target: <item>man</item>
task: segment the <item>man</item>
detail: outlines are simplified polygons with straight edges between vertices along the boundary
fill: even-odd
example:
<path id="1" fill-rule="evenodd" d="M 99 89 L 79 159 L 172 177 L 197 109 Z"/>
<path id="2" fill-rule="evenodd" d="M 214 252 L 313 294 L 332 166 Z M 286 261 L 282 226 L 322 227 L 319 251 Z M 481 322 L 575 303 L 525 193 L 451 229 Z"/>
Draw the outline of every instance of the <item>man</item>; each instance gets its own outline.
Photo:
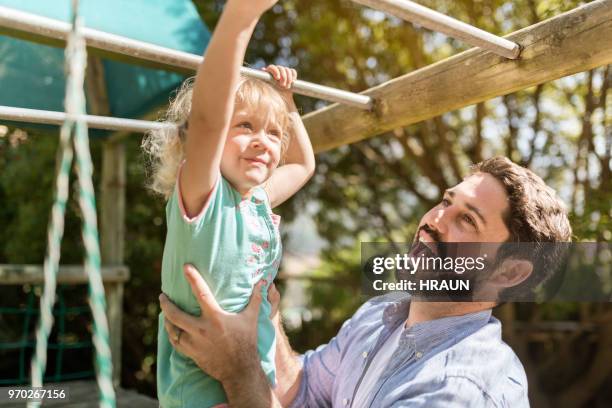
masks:
<path id="1" fill-rule="evenodd" d="M 188 265 L 184 271 L 202 308 L 202 316 L 196 317 L 181 312 L 163 295 L 159 298 L 166 317 L 166 328 L 175 348 L 191 358 L 205 371 L 222 382 L 232 407 L 450 407 L 528 407 L 527 382 L 523 367 L 514 353 L 501 339 L 501 324 L 490 314 L 496 300 L 465 302 L 431 302 L 418 298 L 413 300 L 405 294 L 388 295 L 371 299 L 352 316 L 329 343 L 298 357 L 291 350 L 276 312 L 272 314 L 277 333 L 277 386 L 273 392 L 260 367 L 256 349 L 256 318 L 261 296 L 257 286 L 250 303 L 240 314 L 227 313 L 219 307 L 198 272 Z M 424 215 L 414 240 L 428 243 L 445 242 L 475 242 L 498 243 L 511 242 L 567 242 L 571 240 L 571 229 L 563 204 L 538 176 L 500 156 L 477 164 L 461 183 L 445 192 L 441 202 Z M 543 273 L 533 273 L 532 261 L 511 256 L 501 260 L 489 280 L 499 293 L 528 283 L 533 286 L 547 279 L 553 268 L 544 266 Z M 273 290 L 268 294 L 272 303 L 278 305 L 279 293 Z"/>

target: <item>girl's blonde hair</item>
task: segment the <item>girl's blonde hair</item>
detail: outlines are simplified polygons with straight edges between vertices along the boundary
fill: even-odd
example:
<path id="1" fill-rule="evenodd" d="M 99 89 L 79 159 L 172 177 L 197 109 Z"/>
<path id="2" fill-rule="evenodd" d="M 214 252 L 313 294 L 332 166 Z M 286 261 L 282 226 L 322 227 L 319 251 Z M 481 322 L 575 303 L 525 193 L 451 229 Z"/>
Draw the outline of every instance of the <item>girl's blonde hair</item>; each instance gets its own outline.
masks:
<path id="1" fill-rule="evenodd" d="M 161 121 L 175 125 L 149 131 L 143 141 L 141 146 L 147 158 L 148 168 L 151 176 L 148 185 L 153 191 L 162 195 L 167 198 L 171 195 L 175 185 L 179 166 L 185 157 L 184 144 L 186 136 L 187 122 L 191 108 L 194 79 L 193 77 L 185 80 L 171 102 Z M 268 115 L 280 126 L 282 132 L 281 145 L 281 159 L 287 150 L 289 139 L 288 129 L 290 122 L 287 105 L 274 86 L 258 79 L 241 77 L 236 93 L 235 106 L 245 106 L 253 109 L 265 106 Z"/>

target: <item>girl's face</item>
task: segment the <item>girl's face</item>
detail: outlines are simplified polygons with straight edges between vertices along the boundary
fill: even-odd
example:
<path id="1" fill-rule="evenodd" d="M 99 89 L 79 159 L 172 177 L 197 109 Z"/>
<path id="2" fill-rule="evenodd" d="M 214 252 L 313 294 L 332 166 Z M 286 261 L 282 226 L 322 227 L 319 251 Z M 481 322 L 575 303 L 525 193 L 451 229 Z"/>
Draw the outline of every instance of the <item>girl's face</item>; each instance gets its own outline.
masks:
<path id="1" fill-rule="evenodd" d="M 243 196 L 252 188 L 265 182 L 270 176 L 279 163 L 281 155 L 282 130 L 274 117 L 263 109 L 237 105 L 234 111 L 221 160 L 221 171 L 223 175 Z"/>

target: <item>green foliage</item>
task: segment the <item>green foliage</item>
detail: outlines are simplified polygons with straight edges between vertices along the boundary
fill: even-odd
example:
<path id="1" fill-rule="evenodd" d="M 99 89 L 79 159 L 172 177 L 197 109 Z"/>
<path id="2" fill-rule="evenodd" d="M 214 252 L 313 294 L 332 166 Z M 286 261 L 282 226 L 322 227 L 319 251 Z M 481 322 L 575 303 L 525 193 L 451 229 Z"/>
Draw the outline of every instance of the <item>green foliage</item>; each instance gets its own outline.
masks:
<path id="1" fill-rule="evenodd" d="M 332 253 L 325 251 L 324 257 L 325 261 L 313 274 L 313 279 L 308 286 L 311 296 L 311 303 L 309 307 L 312 316 L 311 320 L 304 321 L 299 331 L 289 332 L 292 346 L 297 350 L 304 351 L 325 343 L 339 330 L 342 322 L 360 306 L 365 299 L 360 296 L 361 286 L 360 275 L 360 248 L 357 246 Z"/>
<path id="2" fill-rule="evenodd" d="M 17 141 L 21 131 L 17 130 L 17 136 L 13 133 L 0 139 L 0 150 L 2 154 L 3 168 L 0 174 L 0 195 L 2 199 L 2 209 L 4 217 L 2 223 L 0 254 L 0 263 L 9 263 L 20 264 L 25 263 L 42 264 L 46 248 L 46 228 L 52 202 L 55 174 L 55 156 L 58 140 L 57 135 L 29 133 L 26 140 Z M 65 227 L 65 236 L 62 247 L 61 261 L 68 263 L 78 263 L 81 259 L 80 226 L 78 218 L 78 203 L 72 199 L 68 205 Z M 73 183 L 71 191 L 73 197 L 77 185 Z M 12 147 L 10 137 L 14 141 Z"/>
<path id="3" fill-rule="evenodd" d="M 125 287 L 124 301 L 123 348 L 123 371 L 122 382 L 131 388 L 135 388 L 144 393 L 155 396 L 155 358 L 157 345 L 158 297 L 161 290 L 161 256 L 166 233 L 165 226 L 165 201 L 145 188 L 147 182 L 144 170 L 145 166 L 140 149 L 140 138 L 136 136 L 126 141 L 126 158 L 127 162 L 125 263 L 130 267 L 131 277 L 129 282 Z"/>

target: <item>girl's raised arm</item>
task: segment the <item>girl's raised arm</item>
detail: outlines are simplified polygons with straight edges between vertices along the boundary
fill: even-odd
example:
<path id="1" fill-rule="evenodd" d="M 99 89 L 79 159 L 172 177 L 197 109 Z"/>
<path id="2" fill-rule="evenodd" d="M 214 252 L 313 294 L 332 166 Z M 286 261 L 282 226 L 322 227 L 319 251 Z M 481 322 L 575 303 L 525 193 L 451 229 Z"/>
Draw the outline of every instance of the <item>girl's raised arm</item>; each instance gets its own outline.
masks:
<path id="1" fill-rule="evenodd" d="M 263 69 L 271 74 L 281 88 L 286 88 L 280 92 L 287 104 L 291 124 L 289 130 L 291 138 L 283 165 L 276 169 L 264 185 L 272 208 L 276 207 L 294 195 L 313 175 L 315 168 L 315 158 L 309 136 L 293 99 L 292 93 L 288 90 L 297 77 L 297 71 L 281 66 L 271 65 Z"/>
<path id="2" fill-rule="evenodd" d="M 188 216 L 193 216 L 199 212 L 217 180 L 221 158 L 234 108 L 235 94 L 246 49 L 255 26 L 260 16 L 279 0 L 228 0 L 205 53 L 205 57 L 197 72 L 194 88 L 185 149 L 186 161 L 179 181 L 184 205 Z"/>

